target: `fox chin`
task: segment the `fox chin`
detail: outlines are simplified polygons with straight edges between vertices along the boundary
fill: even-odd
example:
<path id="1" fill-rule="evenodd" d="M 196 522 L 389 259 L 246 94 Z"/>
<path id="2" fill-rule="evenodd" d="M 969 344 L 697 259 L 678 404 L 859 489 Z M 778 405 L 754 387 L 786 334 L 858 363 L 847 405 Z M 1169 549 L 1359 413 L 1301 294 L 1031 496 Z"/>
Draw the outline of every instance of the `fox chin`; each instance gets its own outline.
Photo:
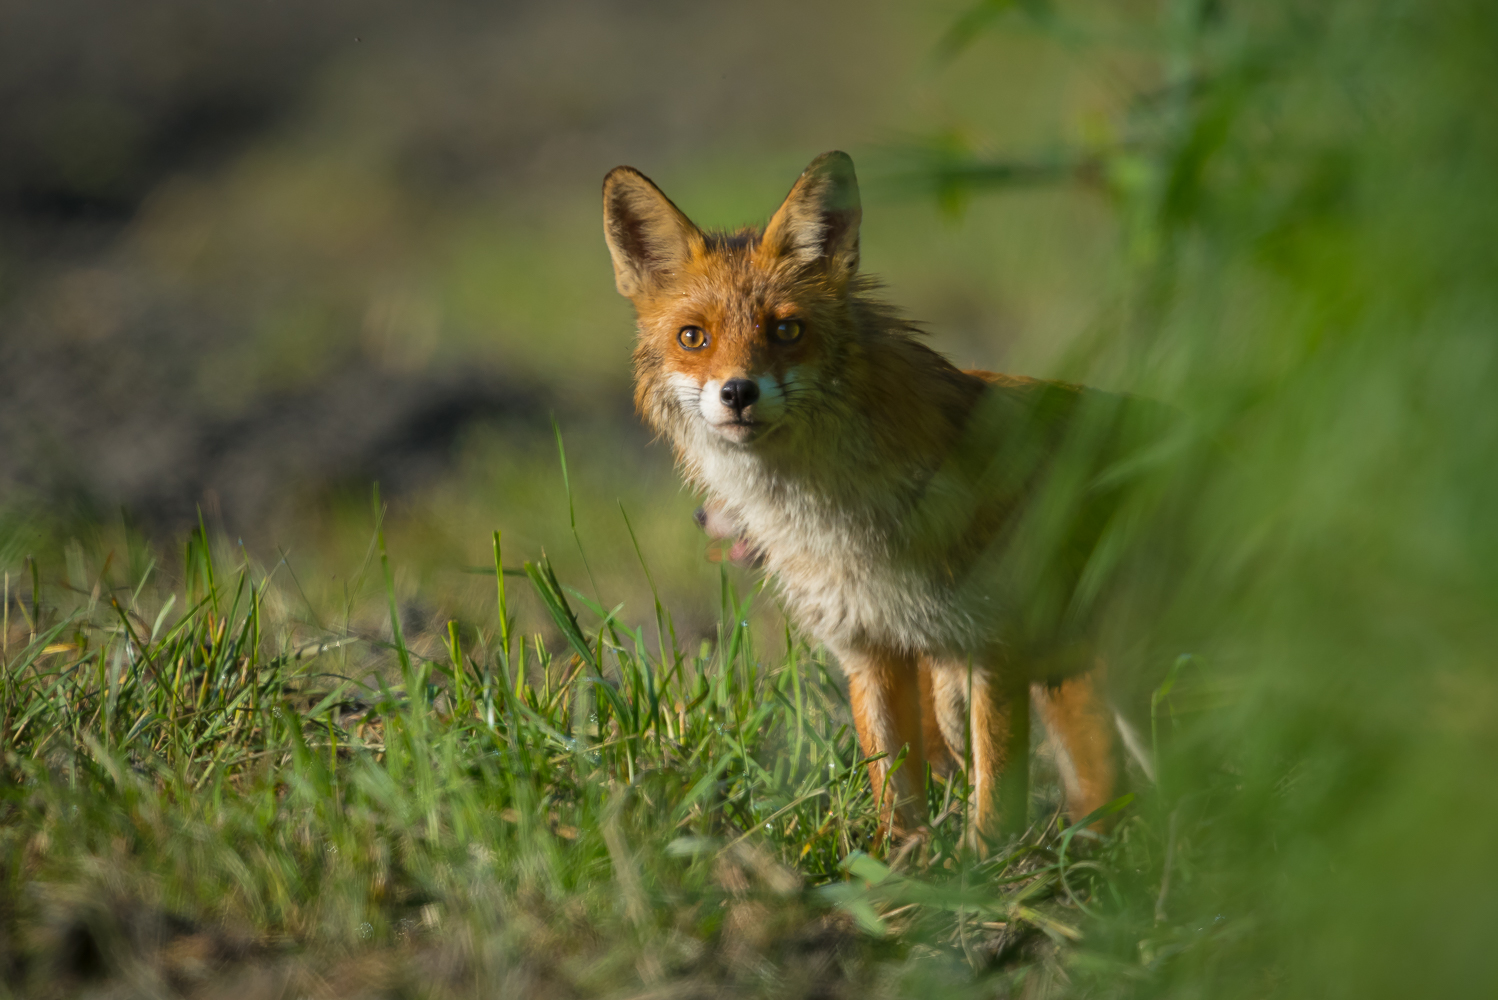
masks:
<path id="1" fill-rule="evenodd" d="M 642 173 L 621 165 L 604 179 L 604 226 L 617 288 L 636 308 L 638 339 L 633 358 L 636 404 L 645 421 L 670 442 L 687 479 L 707 497 L 702 521 L 746 542 L 775 581 L 797 626 L 832 650 L 847 676 L 854 723 L 869 764 L 886 831 L 916 831 L 924 819 L 926 763 L 944 772 L 971 761 L 976 843 L 1023 819 L 1027 793 L 1028 711 L 1034 705 L 1055 748 L 1073 818 L 1085 817 L 1113 798 L 1121 771 L 1118 745 L 1139 746 L 1114 704 L 1086 615 L 1090 556 L 1111 516 L 1108 489 L 1082 488 L 1120 447 L 1120 397 L 1063 383 L 959 369 L 921 341 L 921 331 L 872 294 L 878 285 L 859 273 L 860 194 L 851 157 L 835 150 L 813 160 L 763 229 L 701 230 Z M 1075 434 L 1082 425 L 1108 432 Z"/>

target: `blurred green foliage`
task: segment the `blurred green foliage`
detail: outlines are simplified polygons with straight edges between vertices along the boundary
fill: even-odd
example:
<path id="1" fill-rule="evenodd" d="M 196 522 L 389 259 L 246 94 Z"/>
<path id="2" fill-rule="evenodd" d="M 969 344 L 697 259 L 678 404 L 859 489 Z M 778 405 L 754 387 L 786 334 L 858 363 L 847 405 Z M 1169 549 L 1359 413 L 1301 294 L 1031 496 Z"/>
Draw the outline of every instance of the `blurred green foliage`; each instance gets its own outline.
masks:
<path id="1" fill-rule="evenodd" d="M 1138 587 L 1161 598 L 1163 611 L 1115 623 L 1122 643 L 1183 656 L 1182 687 L 1223 704 L 1180 724 L 1163 765 L 1162 806 L 1185 864 L 1161 910 L 1179 924 L 1150 993 L 1223 996 L 1486 995 L 1498 981 L 1498 966 L 1480 936 L 1498 920 L 1490 889 L 1498 875 L 1484 846 L 1498 827 L 1492 774 L 1495 623 L 1495 399 L 1485 388 L 1497 373 L 1494 225 L 1498 145 L 1491 120 L 1478 111 L 1494 86 L 1495 11 L 1481 3 L 1229 4 L 1179 0 L 1117 32 L 1062 6 L 1031 9 L 1027 26 L 1100 54 L 1143 43 L 1158 67 L 1103 142 L 1059 158 L 1109 190 L 1118 207 L 1129 276 L 1102 320 L 1071 356 L 1070 372 L 1179 404 L 1195 431 L 1157 466 L 1157 523 L 1141 525 Z M 957 164 L 980 180 L 987 162 Z"/>

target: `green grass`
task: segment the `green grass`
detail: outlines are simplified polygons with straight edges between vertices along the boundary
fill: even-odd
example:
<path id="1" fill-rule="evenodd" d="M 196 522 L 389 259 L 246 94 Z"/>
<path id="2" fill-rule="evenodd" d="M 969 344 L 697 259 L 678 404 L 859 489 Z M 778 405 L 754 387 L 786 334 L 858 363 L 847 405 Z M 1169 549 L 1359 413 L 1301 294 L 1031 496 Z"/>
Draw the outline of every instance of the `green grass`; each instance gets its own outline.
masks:
<path id="1" fill-rule="evenodd" d="M 628 995 L 643 989 L 725 990 L 742 995 L 817 995 L 865 984 L 1059 975 L 1087 925 L 1123 919 L 1115 872 L 1046 803 L 1026 837 L 983 863 L 963 850 L 965 784 L 932 782 L 930 839 L 877 845 L 873 800 L 841 691 L 823 655 L 788 636 L 773 650 L 757 649 L 746 620 L 758 595 L 741 598 L 724 574 L 718 641 L 682 649 L 666 607 L 655 606 L 655 627 L 632 627 L 557 579 L 544 560 L 498 574 L 494 612 L 483 621 L 451 622 L 446 634 L 404 638 L 383 537 L 377 535 L 364 578 L 388 599 L 388 627 L 380 634 L 314 629 L 309 613 L 279 619 L 267 609 L 287 580 L 215 554 L 199 532 L 186 547 L 180 586 L 162 595 L 153 572 L 131 581 L 105 562 L 84 591 L 23 584 L 8 633 L 0 723 L 5 745 L 0 831 L 5 844 L 7 988 L 14 995 L 64 995 L 105 984 L 142 993 L 231 990 L 255 968 L 341 996 L 374 987 L 425 996 L 480 996 L 507 982 L 534 996 Z M 552 640 L 519 634 L 509 608 L 517 586 L 534 589 L 552 616 Z M 1134 812 L 1111 852 L 1158 864 L 1158 838 Z"/>

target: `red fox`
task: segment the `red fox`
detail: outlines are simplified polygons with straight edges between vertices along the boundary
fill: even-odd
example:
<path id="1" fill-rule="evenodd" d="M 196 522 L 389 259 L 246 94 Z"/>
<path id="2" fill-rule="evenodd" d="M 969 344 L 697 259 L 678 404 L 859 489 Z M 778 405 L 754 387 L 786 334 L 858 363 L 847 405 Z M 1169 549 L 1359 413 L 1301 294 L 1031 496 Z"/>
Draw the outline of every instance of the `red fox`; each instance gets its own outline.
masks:
<path id="1" fill-rule="evenodd" d="M 635 400 L 646 422 L 670 441 L 688 480 L 707 495 L 708 530 L 748 540 L 745 550 L 772 575 L 795 622 L 835 655 L 847 677 L 854 725 L 868 765 L 887 830 L 915 831 L 924 818 L 926 762 L 943 769 L 970 755 L 978 841 L 1023 821 L 1028 794 L 1028 709 L 1032 701 L 1056 749 L 1071 817 L 1083 818 L 1113 798 L 1120 771 L 1114 712 L 1106 695 L 1088 610 L 1105 584 L 1109 489 L 1095 477 L 1102 457 L 1118 450 L 1117 397 L 1061 383 L 958 369 L 918 339 L 920 331 L 871 295 L 876 284 L 859 274 L 860 196 L 851 157 L 831 151 L 812 161 L 764 228 L 725 233 L 700 230 L 640 171 L 618 166 L 604 181 L 605 234 L 618 290 L 635 304 L 639 335 L 634 355 Z"/>

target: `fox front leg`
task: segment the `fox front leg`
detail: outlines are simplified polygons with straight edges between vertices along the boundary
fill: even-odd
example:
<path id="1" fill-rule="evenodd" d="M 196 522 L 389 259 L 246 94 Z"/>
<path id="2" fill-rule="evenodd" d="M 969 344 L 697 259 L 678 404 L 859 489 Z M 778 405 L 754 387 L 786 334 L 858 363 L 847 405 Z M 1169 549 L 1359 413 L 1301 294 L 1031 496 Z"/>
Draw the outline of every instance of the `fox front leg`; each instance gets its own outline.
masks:
<path id="1" fill-rule="evenodd" d="M 911 833 L 923 826 L 926 818 L 925 762 L 922 734 L 921 686 L 915 656 L 885 651 L 869 651 L 838 656 L 848 677 L 851 708 L 859 742 L 865 756 L 885 755 L 869 764 L 869 775 L 879 808 L 880 825 L 877 841 L 884 842 L 892 833 Z M 898 770 L 891 770 L 902 749 L 906 755 Z"/>
<path id="2" fill-rule="evenodd" d="M 981 670 L 973 673 L 970 710 L 973 766 L 972 793 L 975 806 L 970 831 L 979 854 L 986 854 L 989 841 L 1022 833 L 1028 822 L 1029 779 L 1029 728 L 1030 684 L 1019 672 Z"/>
<path id="3" fill-rule="evenodd" d="M 948 682 L 947 674 L 924 657 L 919 664 L 920 695 L 922 710 L 922 732 L 925 758 L 934 773 L 948 779 L 962 768 L 965 749 L 964 732 L 966 707 L 965 692 L 956 691 L 956 682 Z"/>

